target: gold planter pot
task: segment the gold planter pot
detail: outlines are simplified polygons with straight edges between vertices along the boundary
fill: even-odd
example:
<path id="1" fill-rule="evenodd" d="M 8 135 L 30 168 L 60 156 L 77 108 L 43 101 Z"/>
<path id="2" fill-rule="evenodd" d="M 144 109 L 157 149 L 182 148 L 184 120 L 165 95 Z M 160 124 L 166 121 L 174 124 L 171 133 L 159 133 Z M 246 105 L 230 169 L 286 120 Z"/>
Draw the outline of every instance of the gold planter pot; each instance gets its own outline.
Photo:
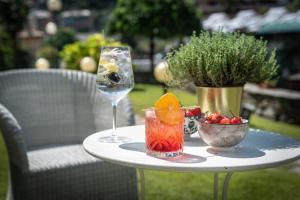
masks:
<path id="1" fill-rule="evenodd" d="M 239 87 L 196 87 L 196 91 L 198 99 L 198 104 L 201 108 L 202 112 L 206 112 L 208 111 L 209 113 L 216 112 L 220 113 L 224 115 L 231 116 L 231 112 L 232 113 L 236 116 L 240 116 L 240 112 L 243 90 L 243 86 Z"/>

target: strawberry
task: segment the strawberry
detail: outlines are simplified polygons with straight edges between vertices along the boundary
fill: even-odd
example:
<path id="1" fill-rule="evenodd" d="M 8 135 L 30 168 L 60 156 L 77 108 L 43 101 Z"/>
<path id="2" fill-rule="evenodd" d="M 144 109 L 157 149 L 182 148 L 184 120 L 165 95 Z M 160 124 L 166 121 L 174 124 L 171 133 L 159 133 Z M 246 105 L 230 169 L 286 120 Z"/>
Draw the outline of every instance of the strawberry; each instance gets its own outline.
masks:
<path id="1" fill-rule="evenodd" d="M 241 124 L 242 122 L 242 121 L 241 117 L 236 117 L 238 116 L 234 117 L 230 120 L 230 124 Z"/>
<path id="2" fill-rule="evenodd" d="M 213 113 L 211 114 L 206 118 L 213 123 L 219 123 L 223 118 L 223 116 L 218 113 Z"/>
<path id="3" fill-rule="evenodd" d="M 212 124 L 212 121 L 211 121 L 207 119 L 207 120 L 204 121 L 205 123 Z"/>
<path id="4" fill-rule="evenodd" d="M 222 124 L 230 124 L 231 122 L 231 121 L 228 117 L 224 117 L 222 120 L 221 119 L 219 123 Z"/>

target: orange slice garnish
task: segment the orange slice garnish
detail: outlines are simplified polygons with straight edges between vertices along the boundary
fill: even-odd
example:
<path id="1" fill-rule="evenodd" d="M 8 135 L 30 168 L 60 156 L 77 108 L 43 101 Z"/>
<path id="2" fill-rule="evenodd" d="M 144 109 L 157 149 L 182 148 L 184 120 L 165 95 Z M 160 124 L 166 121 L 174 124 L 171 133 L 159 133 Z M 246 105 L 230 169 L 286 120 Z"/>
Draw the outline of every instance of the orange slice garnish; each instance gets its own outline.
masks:
<path id="1" fill-rule="evenodd" d="M 179 101 L 176 96 L 172 93 L 167 93 L 159 98 L 156 102 L 154 106 L 155 110 L 155 113 L 158 118 L 158 119 L 167 124 L 171 125 L 175 125 L 184 121 L 184 115 L 182 110 L 181 110 Z"/>

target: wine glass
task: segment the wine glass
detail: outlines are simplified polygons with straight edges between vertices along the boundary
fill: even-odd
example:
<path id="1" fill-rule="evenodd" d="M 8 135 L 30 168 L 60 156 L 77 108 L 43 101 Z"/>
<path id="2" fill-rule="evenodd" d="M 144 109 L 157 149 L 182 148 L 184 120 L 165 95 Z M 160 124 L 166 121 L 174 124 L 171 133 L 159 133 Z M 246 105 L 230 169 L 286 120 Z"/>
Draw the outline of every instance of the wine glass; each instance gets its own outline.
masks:
<path id="1" fill-rule="evenodd" d="M 121 143 L 130 141 L 130 138 L 125 137 L 117 136 L 116 131 L 116 111 L 118 102 L 123 98 L 133 89 L 134 85 L 134 78 L 132 68 L 130 52 L 130 48 L 125 46 L 117 47 L 111 47 L 103 46 L 101 49 L 100 59 L 97 74 L 96 85 L 98 90 L 107 98 L 111 101 L 113 110 L 113 128 L 111 136 L 104 136 L 99 138 L 99 141 L 103 142 L 116 143 L 122 142 Z"/>

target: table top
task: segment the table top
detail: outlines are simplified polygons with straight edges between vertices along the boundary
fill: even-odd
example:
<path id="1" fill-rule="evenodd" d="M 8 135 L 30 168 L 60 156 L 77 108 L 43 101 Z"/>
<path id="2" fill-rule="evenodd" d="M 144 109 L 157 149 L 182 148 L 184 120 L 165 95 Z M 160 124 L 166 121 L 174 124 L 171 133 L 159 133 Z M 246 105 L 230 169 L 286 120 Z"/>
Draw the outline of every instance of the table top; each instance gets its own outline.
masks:
<path id="1" fill-rule="evenodd" d="M 249 129 L 247 136 L 243 142 L 233 149 L 225 151 L 217 151 L 206 145 L 197 134 L 184 143 L 184 152 L 182 156 L 171 158 L 157 158 L 146 155 L 145 150 L 145 129 L 144 125 L 117 128 L 117 135 L 133 138 L 131 142 L 125 143 L 103 143 L 98 140 L 100 136 L 110 135 L 111 130 L 102 131 L 91 135 L 84 140 L 83 147 L 87 152 L 96 157 L 109 162 L 121 165 L 145 169 L 190 172 L 203 171 L 210 172 L 241 171 L 272 167 L 291 162 L 300 158 L 300 142 L 280 134 L 254 129 Z"/>

